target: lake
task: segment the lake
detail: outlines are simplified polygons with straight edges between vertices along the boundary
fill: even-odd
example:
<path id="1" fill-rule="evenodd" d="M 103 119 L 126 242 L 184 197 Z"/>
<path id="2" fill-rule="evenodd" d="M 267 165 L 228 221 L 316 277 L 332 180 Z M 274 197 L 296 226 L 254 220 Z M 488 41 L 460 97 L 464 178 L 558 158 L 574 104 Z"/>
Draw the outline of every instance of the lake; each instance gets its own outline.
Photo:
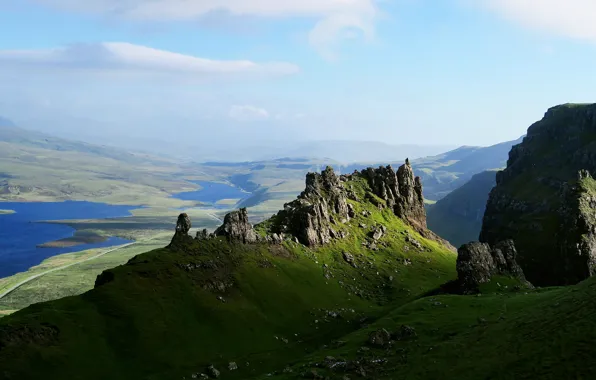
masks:
<path id="1" fill-rule="evenodd" d="M 45 259 L 60 254 L 129 243 L 129 240 L 116 237 L 112 237 L 101 243 L 79 245 L 74 247 L 54 248 L 36 248 L 37 245 L 56 240 L 71 237 L 76 230 L 68 226 L 58 224 L 38 223 L 33 222 L 45 220 L 84 219 L 98 219 L 131 216 L 129 210 L 137 208 L 133 206 L 110 205 L 99 203 L 76 201 L 60 202 L 0 202 L 0 210 L 15 210 L 15 214 L 0 214 L 0 279 L 26 270 L 41 263 Z"/>
<path id="2" fill-rule="evenodd" d="M 239 188 L 225 183 L 220 183 L 204 181 L 190 181 L 201 186 L 200 190 L 175 194 L 172 196 L 180 200 L 198 201 L 207 204 L 211 207 L 220 208 L 230 208 L 230 205 L 219 205 L 215 202 L 225 199 L 244 199 L 251 195 L 251 193 L 246 192 Z"/>

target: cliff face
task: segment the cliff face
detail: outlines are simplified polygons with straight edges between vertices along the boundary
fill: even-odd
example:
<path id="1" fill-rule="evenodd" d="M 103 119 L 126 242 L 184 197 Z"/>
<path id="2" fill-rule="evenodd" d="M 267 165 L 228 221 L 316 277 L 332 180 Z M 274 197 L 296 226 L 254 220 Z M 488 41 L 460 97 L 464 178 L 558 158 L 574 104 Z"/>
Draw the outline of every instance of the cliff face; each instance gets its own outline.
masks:
<path id="1" fill-rule="evenodd" d="M 492 190 L 487 203 L 480 240 L 492 244 L 507 239 L 514 239 L 519 255 L 518 260 L 529 281 L 538 286 L 573 284 L 595 274 L 596 221 L 594 215 L 596 211 L 596 199 L 593 194 L 594 182 L 588 174 L 596 172 L 596 104 L 588 105 L 562 105 L 549 109 L 542 120 L 532 125 L 522 143 L 513 147 L 510 153 L 507 168 L 497 174 L 497 186 Z"/>

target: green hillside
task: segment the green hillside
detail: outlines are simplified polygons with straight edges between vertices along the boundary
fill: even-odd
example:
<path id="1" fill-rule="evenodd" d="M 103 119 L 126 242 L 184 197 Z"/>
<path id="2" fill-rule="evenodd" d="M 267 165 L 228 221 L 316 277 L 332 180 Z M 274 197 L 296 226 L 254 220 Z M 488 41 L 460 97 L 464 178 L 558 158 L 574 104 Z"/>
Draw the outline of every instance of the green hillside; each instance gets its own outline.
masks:
<path id="1" fill-rule="evenodd" d="M 482 222 L 489 194 L 495 184 L 496 171 L 487 171 L 476 175 L 461 187 L 455 190 L 428 208 L 427 218 L 429 228 L 440 236 L 450 241 L 453 245 L 457 247 L 469 242 L 478 240 L 479 235 L 482 227 Z"/>
<path id="2" fill-rule="evenodd" d="M 190 378 L 192 374 L 203 372 L 210 363 L 223 370 L 233 361 L 239 369 L 225 374 L 226 379 L 244 379 L 263 375 L 284 367 L 296 359 L 359 329 L 365 321 L 372 322 L 397 307 L 413 300 L 455 278 L 455 253 L 434 241 L 424 238 L 386 208 L 381 210 L 371 202 L 351 203 L 360 213 L 345 226 L 350 235 L 319 248 L 311 248 L 289 241 L 280 245 L 261 243 L 247 245 L 229 242 L 222 238 L 203 240 L 184 239 L 170 247 L 136 256 L 127 264 L 105 272 L 98 279 L 96 288 L 82 295 L 34 305 L 0 320 L 0 368 L 13 378 L 26 379 L 39 377 L 50 378 L 121 379 L 142 378 L 155 379 Z M 371 226 L 378 222 L 387 228 L 374 251 L 362 245 L 370 230 L 361 226 L 365 223 Z M 344 252 L 349 252 L 353 258 L 352 264 L 345 261 Z"/>
<path id="3" fill-rule="evenodd" d="M 569 288 L 528 289 L 518 280 L 500 276 L 480 285 L 480 293 L 473 296 L 443 294 L 456 277 L 456 253 L 426 228 L 421 185 L 407 162 L 396 173 L 390 167 L 367 170 L 352 176 L 336 176 L 331 169 L 307 177 L 306 190 L 275 217 L 251 229 L 245 209 L 229 214 L 215 235 L 192 238 L 186 234 L 191 227 L 189 216 L 181 214 L 170 246 L 135 256 L 127 264 L 102 272 L 93 289 L 81 295 L 35 304 L 0 319 L 0 379 L 185 379 L 200 378 L 245 379 L 342 379 L 425 379 L 450 378 L 530 379 L 593 378 L 596 372 L 590 361 L 596 350 L 593 344 L 596 285 L 593 279 Z"/>

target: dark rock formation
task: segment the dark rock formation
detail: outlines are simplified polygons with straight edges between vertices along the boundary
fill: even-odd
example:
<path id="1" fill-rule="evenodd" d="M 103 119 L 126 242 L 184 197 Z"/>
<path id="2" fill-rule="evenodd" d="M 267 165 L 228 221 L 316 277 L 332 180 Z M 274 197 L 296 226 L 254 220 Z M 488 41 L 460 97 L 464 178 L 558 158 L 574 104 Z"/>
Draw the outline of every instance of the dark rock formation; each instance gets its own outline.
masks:
<path id="1" fill-rule="evenodd" d="M 258 239 L 257 235 L 248 219 L 248 214 L 246 208 L 241 208 L 240 210 L 228 213 L 224 218 L 224 222 L 223 225 L 216 229 L 214 234 L 217 236 L 224 236 L 230 240 L 239 241 L 245 243 L 255 243 Z"/>
<path id="2" fill-rule="evenodd" d="M 267 228 L 270 234 L 283 234 L 295 236 L 300 243 L 311 247 L 328 243 L 333 239 L 340 239 L 349 235 L 342 226 L 356 216 L 356 209 L 347 201 L 370 202 L 380 209 L 390 208 L 398 216 L 427 238 L 436 240 L 455 250 L 450 244 L 437 236 L 426 228 L 426 216 L 422 194 L 422 186 L 419 178 L 415 178 L 410 164 L 407 159 L 397 172 L 390 166 L 366 169 L 360 172 L 356 171 L 350 175 L 337 176 L 331 167 L 327 167 L 321 174 L 309 173 L 306 178 L 306 188 L 295 201 L 285 204 L 284 209 L 274 216 Z M 370 188 L 365 192 L 365 199 L 360 199 L 351 184 L 343 184 L 352 180 L 365 178 Z M 376 227 L 370 234 L 373 241 L 380 239 L 385 233 L 385 226 Z M 360 214 L 366 217 L 370 216 L 370 212 L 364 209 Z"/>
<path id="3" fill-rule="evenodd" d="M 192 227 L 191 221 L 189 217 L 186 213 L 183 213 L 179 215 L 176 226 L 176 234 L 188 235 L 188 233 Z"/>
<path id="4" fill-rule="evenodd" d="M 211 238 L 215 236 L 214 234 L 209 234 L 207 230 L 208 229 L 204 229 L 200 231 L 197 231 L 196 233 L 195 240 L 206 240 Z"/>
<path id="5" fill-rule="evenodd" d="M 496 244 L 492 249 L 487 243 L 474 242 L 463 245 L 459 248 L 457 262 L 458 282 L 463 292 L 467 293 L 477 291 L 479 285 L 490 282 L 491 278 L 496 275 L 512 276 L 525 282 L 525 277 L 523 272 L 516 261 L 517 252 L 514 243 L 510 239 Z"/>
<path id="6" fill-rule="evenodd" d="M 596 221 L 594 217 L 596 202 L 592 202 L 595 192 L 589 172 L 596 173 L 596 105 L 562 105 L 549 109 L 542 120 L 532 125 L 522 143 L 512 147 L 506 169 L 497 174 L 497 186 L 490 192 L 479 240 L 491 244 L 507 239 L 514 239 L 519 253 L 518 261 L 529 281 L 540 286 L 574 284 L 596 273 Z"/>
<path id="7" fill-rule="evenodd" d="M 188 233 L 192 226 L 190 218 L 185 212 L 179 215 L 177 220 L 174 237 L 173 237 L 171 242 L 169 246 L 170 247 L 177 244 L 187 242 L 192 239 L 188 234 Z"/>
<path id="8" fill-rule="evenodd" d="M 395 172 L 391 166 L 381 167 L 376 169 L 370 168 L 362 171 L 361 175 L 368 179 L 369 184 L 375 195 L 385 201 L 388 207 L 392 208 L 397 216 L 405 220 L 418 230 L 424 230 L 427 228 L 426 221 L 426 212 L 424 206 L 424 199 L 422 193 L 422 186 L 420 177 L 415 177 L 411 166 L 407 158 L 406 162 Z"/>
<path id="9" fill-rule="evenodd" d="M 332 221 L 336 223 L 346 223 L 350 218 L 350 209 L 347 202 L 347 193 L 344 189 L 338 177 L 331 167 L 327 167 L 321 174 L 313 173 L 308 173 L 306 179 L 306 188 L 294 201 L 284 205 L 284 209 L 275 216 L 277 222 L 272 233 L 288 233 L 297 237 L 300 243 L 309 246 L 314 246 L 328 243 L 336 233 L 331 227 Z"/>
<path id="10" fill-rule="evenodd" d="M 390 345 L 391 341 L 391 335 L 388 331 L 384 329 L 380 329 L 380 330 L 373 331 L 369 334 L 368 343 L 370 346 L 379 347 L 385 347 Z"/>

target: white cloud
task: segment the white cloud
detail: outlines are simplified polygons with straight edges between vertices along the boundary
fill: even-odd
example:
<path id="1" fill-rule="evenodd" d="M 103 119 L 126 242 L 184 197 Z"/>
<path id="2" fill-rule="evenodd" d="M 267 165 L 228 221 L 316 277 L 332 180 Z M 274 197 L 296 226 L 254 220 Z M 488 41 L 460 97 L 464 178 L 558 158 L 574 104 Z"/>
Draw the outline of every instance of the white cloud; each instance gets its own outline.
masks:
<path id="1" fill-rule="evenodd" d="M 202 58 L 186 55 L 125 43 L 100 43 L 96 44 L 80 44 L 59 48 L 39 50 L 0 50 L 0 68 L 17 70 L 21 72 L 28 69 L 40 69 L 68 70 L 69 73 L 78 72 L 106 73 L 179 75 L 189 79 L 206 77 L 231 76 L 265 76 L 288 75 L 299 71 L 298 66 L 288 63 L 257 63 L 245 60 L 229 61 L 221 61 Z"/>
<path id="2" fill-rule="evenodd" d="M 590 40 L 596 42 L 596 1 L 592 0 L 485 0 L 482 4 L 490 9 L 507 18 L 524 26 L 554 33 L 564 36 L 580 39 Z"/>
<path id="3" fill-rule="evenodd" d="M 366 38 L 374 35 L 374 24 L 378 15 L 377 2 L 383 0 L 150 0 L 29 0 L 29 1 L 65 10 L 99 14 L 114 17 L 142 21 L 189 21 L 196 20 L 211 13 L 224 11 L 234 15 L 241 16 L 245 15 L 270 18 L 305 17 L 316 19 L 316 24 L 310 34 L 309 40 L 318 50 L 323 51 L 334 47 L 343 36 L 342 32 L 347 29 L 358 29 Z"/>
<path id="4" fill-rule="evenodd" d="M 250 105 L 233 105 L 229 111 L 229 117 L 235 120 L 240 121 L 251 121 L 266 120 L 270 118 L 269 112 L 265 109 L 257 107 Z"/>

